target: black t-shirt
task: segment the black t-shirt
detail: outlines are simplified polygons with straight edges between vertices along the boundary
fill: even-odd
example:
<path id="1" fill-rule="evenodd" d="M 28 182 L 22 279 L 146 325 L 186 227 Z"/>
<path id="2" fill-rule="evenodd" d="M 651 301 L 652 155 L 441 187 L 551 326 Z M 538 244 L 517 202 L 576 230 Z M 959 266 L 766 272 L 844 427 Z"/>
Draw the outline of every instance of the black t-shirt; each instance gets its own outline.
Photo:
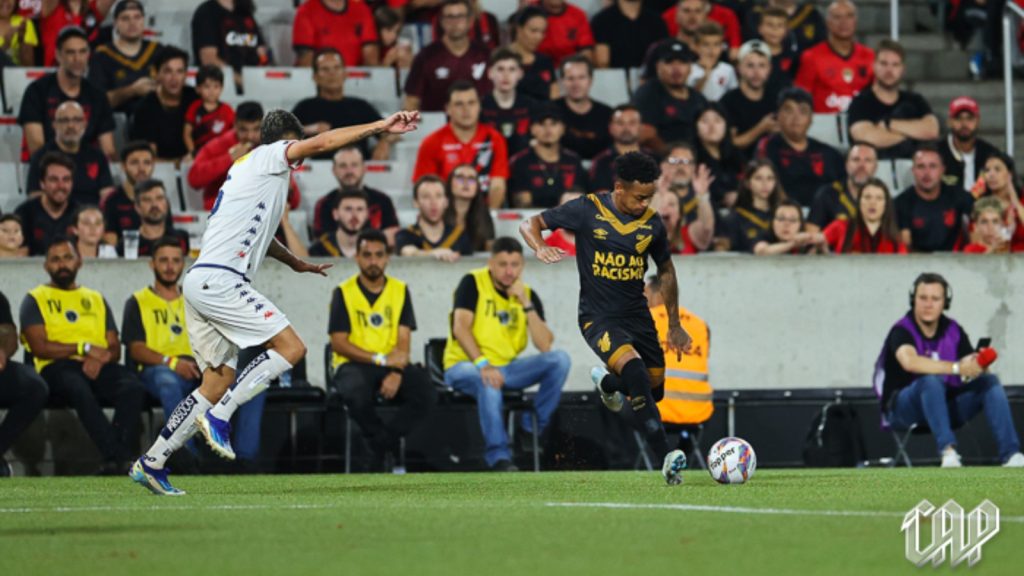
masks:
<path id="1" fill-rule="evenodd" d="M 126 347 L 133 342 L 141 342 L 145 343 L 146 339 L 145 329 L 142 321 L 140 308 L 138 301 L 133 294 L 126 301 L 122 319 L 122 331 L 121 336 L 122 342 Z"/>
<path id="2" fill-rule="evenodd" d="M 359 98 L 347 96 L 339 101 L 331 101 L 317 96 L 302 100 L 293 108 L 293 113 L 303 125 L 307 125 L 322 122 L 329 124 L 332 129 L 349 126 L 375 122 L 381 119 L 380 113 L 368 102 Z M 365 158 L 369 158 L 371 153 L 368 139 L 363 139 L 356 143 Z M 313 157 L 317 159 L 330 159 L 334 156 L 332 151 Z"/>
<path id="3" fill-rule="evenodd" d="M 16 208 L 15 213 L 21 220 L 25 245 L 29 247 L 29 256 L 44 255 L 51 240 L 58 235 L 66 235 L 69 229 L 74 223 L 74 217 L 79 205 L 72 199 L 68 199 L 68 205 L 60 216 L 54 219 L 46 212 L 42 205 L 42 197 L 35 197 L 24 202 Z"/>
<path id="4" fill-rule="evenodd" d="M 934 200 L 923 200 L 911 185 L 894 200 L 899 229 L 911 231 L 911 242 L 909 248 L 916 252 L 955 251 L 967 243 L 966 226 L 973 208 L 974 197 L 965 190 L 942 185 L 940 195 Z"/>
<path id="5" fill-rule="evenodd" d="M 883 367 L 885 371 L 885 377 L 883 385 L 882 405 L 886 410 L 890 409 L 889 398 L 899 390 L 908 386 L 923 375 L 905 371 L 895 356 L 899 348 L 906 345 L 916 348 L 913 336 L 907 329 L 901 326 L 894 326 L 887 336 L 884 347 L 884 356 Z M 927 347 L 934 350 L 945 333 L 953 326 L 945 315 L 941 315 L 934 338 L 924 338 Z M 967 333 L 958 325 L 960 332 L 960 337 L 957 350 L 957 359 L 965 357 L 974 351 Z M 947 388 L 947 396 L 955 396 L 955 389 Z M 955 359 L 942 359 L 948 361 L 955 361 Z"/>
<path id="6" fill-rule="evenodd" d="M 650 256 L 658 266 L 671 258 L 666 229 L 655 211 L 649 208 L 641 217 L 628 216 L 618 211 L 610 194 L 590 194 L 541 213 L 548 229 L 563 228 L 575 234 L 577 266 L 581 283 L 579 307 L 579 318 L 606 317 L 625 317 L 650 314 L 644 294 L 644 280 Z"/>
<path id="7" fill-rule="evenodd" d="M 172 108 L 164 108 L 154 90 L 141 100 L 133 117 L 129 132 L 131 139 L 143 140 L 155 144 L 157 149 L 156 156 L 161 159 L 179 159 L 187 154 L 183 136 L 185 121 L 185 114 L 188 108 L 198 97 L 194 88 L 185 85 L 179 105 Z"/>
<path id="8" fill-rule="evenodd" d="M 776 112 L 776 104 L 777 92 L 766 89 L 761 99 L 756 101 L 749 99 L 740 88 L 735 88 L 722 96 L 720 103 L 728 115 L 730 125 L 736 129 L 737 134 L 745 133 L 756 126 L 763 118 Z M 751 157 L 756 148 L 757 141 L 739 151 L 746 157 Z"/>
<path id="9" fill-rule="evenodd" d="M 466 274 L 461 280 L 455 291 L 454 298 L 454 308 L 468 310 L 475 313 L 479 297 L 479 293 L 474 276 L 471 274 Z M 531 288 L 530 293 L 530 300 L 532 305 L 541 319 L 545 320 L 544 309 L 542 303 L 536 291 Z M 495 286 L 495 290 L 502 297 L 507 300 L 509 296 L 506 291 L 502 291 Z"/>
<path id="10" fill-rule="evenodd" d="M 44 131 L 44 138 L 46 142 L 54 141 L 55 136 L 52 123 L 58 106 L 65 101 L 73 100 L 80 104 L 84 112 L 87 122 L 82 142 L 82 146 L 94 146 L 101 134 L 112 132 L 116 127 L 107 95 L 86 79 L 82 80 L 79 94 L 76 98 L 72 98 L 63 92 L 58 85 L 56 73 L 46 75 L 31 83 L 26 89 L 22 99 L 17 121 L 23 127 L 29 123 L 41 123 Z"/>
<path id="11" fill-rule="evenodd" d="M 780 134 L 775 134 L 761 141 L 758 147 L 757 156 L 771 161 L 779 173 L 783 189 L 789 197 L 806 207 L 810 206 L 817 190 L 822 186 L 837 180 L 846 180 L 844 159 L 835 149 L 813 138 L 808 138 L 807 147 L 802 151 L 798 151 L 791 147 Z"/>
<path id="12" fill-rule="evenodd" d="M 767 237 L 770 229 L 770 212 L 762 211 L 752 207 L 748 208 L 737 207 L 731 210 L 727 216 L 720 221 L 721 225 L 716 232 L 716 236 L 728 238 L 730 251 L 746 253 L 752 253 L 756 244 Z"/>
<path id="13" fill-rule="evenodd" d="M 425 236 L 418 222 L 401 230 L 397 233 L 395 241 L 396 247 L 396 254 L 401 254 L 401 250 L 406 246 L 414 246 L 422 251 L 429 252 L 435 249 L 446 248 L 463 255 L 473 255 L 473 249 L 469 237 L 462 226 L 451 226 L 445 223 L 442 235 L 437 242 L 432 242 Z"/>
<path id="14" fill-rule="evenodd" d="M 236 71 L 240 71 L 242 67 L 263 65 L 258 54 L 258 47 L 266 44 L 265 39 L 253 16 L 239 17 L 223 7 L 215 0 L 208 0 L 196 8 L 191 21 L 191 32 L 194 61 L 200 62 L 200 49 L 206 47 L 216 47 L 219 59 L 231 66 Z"/>
<path id="15" fill-rule="evenodd" d="M 492 126 L 505 138 L 510 157 L 528 147 L 531 136 L 530 132 L 531 118 L 538 104 L 536 100 L 524 95 L 517 93 L 515 101 L 509 109 L 499 107 L 492 93 L 484 96 L 481 107 L 480 123 Z"/>
<path id="16" fill-rule="evenodd" d="M 347 333 L 351 332 L 351 324 L 346 304 L 340 287 L 336 287 L 332 292 L 328 333 L 343 332 Z M 398 321 L 400 326 L 405 326 L 414 332 L 417 328 L 412 299 L 407 285 L 405 291 L 405 300 Z M 358 287 L 371 306 L 376 302 L 381 293 L 375 293 L 368 290 L 361 282 L 357 280 Z M 385 276 L 385 287 L 388 280 Z"/>
<path id="17" fill-rule="evenodd" d="M 945 168 L 943 178 L 943 183 L 952 187 L 964 189 L 965 165 L 962 154 L 953 150 L 948 135 L 941 143 L 939 150 Z M 980 138 L 977 137 L 974 152 L 975 179 L 980 178 L 983 174 L 985 164 L 987 159 L 999 152 L 998 148 Z"/>
<path id="18" fill-rule="evenodd" d="M 613 143 L 608 128 L 614 110 L 605 104 L 592 99 L 592 107 L 586 114 L 580 115 L 572 111 L 563 97 L 554 102 L 561 112 L 565 127 L 565 132 L 561 140 L 562 147 L 570 149 L 584 159 L 591 159 Z"/>
<path id="19" fill-rule="evenodd" d="M 661 82 L 655 79 L 647 82 L 636 91 L 633 97 L 633 104 L 639 109 L 643 123 L 654 127 L 659 138 L 664 142 L 683 141 L 694 142 L 696 133 L 696 116 L 707 104 L 705 97 L 698 91 L 689 88 L 687 100 L 680 100 L 670 95 Z"/>
<path id="20" fill-rule="evenodd" d="M 85 205 L 99 205 L 100 199 L 100 190 L 114 186 L 108 160 L 98 149 L 91 147 L 80 147 L 77 153 L 70 156 L 75 165 L 73 180 L 72 197 L 79 203 Z M 60 150 L 56 143 L 51 141 L 38 150 L 30 157 L 27 181 L 27 191 L 34 191 L 41 190 L 40 174 L 40 164 L 42 156 L 47 152 Z"/>
<path id="21" fill-rule="evenodd" d="M 88 78 L 97 89 L 105 92 L 131 85 L 141 78 L 155 77 L 156 70 L 153 64 L 156 57 L 161 51 L 161 47 L 158 43 L 143 39 L 139 52 L 132 58 L 119 51 L 113 42 L 101 45 L 93 52 L 89 65 Z M 133 98 L 124 102 L 116 111 L 131 114 L 141 98 Z"/>
<path id="22" fill-rule="evenodd" d="M 771 56 L 771 71 L 768 81 L 768 85 L 773 87 L 777 90 L 792 85 L 796 77 L 799 67 L 800 59 L 802 52 L 795 41 L 792 34 L 789 34 L 782 44 L 782 51 L 777 55 Z"/>
<path id="23" fill-rule="evenodd" d="M 591 21 L 592 32 L 596 43 L 608 45 L 610 50 L 610 68 L 633 68 L 642 66 L 647 49 L 650 44 L 668 36 L 667 26 L 658 13 L 646 7 L 642 7 L 637 20 L 628 19 L 621 11 L 617 3 L 613 4 L 597 13 Z"/>
<path id="24" fill-rule="evenodd" d="M 14 322 L 9 302 L 3 292 L 0 292 L 0 325 L 10 324 L 14 324 Z"/>
<path id="25" fill-rule="evenodd" d="M 186 256 L 190 253 L 190 238 L 188 233 L 182 230 L 171 228 L 167 228 L 163 237 L 171 237 L 177 240 L 183 251 Z M 153 239 L 148 239 L 140 235 L 139 239 L 138 254 L 138 258 L 147 258 L 151 256 L 154 247 L 161 238 Z M 119 238 L 116 249 L 119 256 L 124 257 L 123 236 Z"/>
<path id="26" fill-rule="evenodd" d="M 337 240 L 336 232 L 325 232 L 319 236 L 313 244 L 309 247 L 308 252 L 311 257 L 327 257 L 344 258 L 344 255 Z"/>
<path id="27" fill-rule="evenodd" d="M 530 192 L 532 196 L 531 207 L 543 208 L 556 206 L 562 193 L 575 187 L 587 190 L 587 174 L 583 169 L 580 157 L 570 150 L 562 149 L 558 163 L 550 164 L 540 159 L 533 148 L 528 148 L 510 159 L 510 179 L 508 189 L 511 196 L 521 192 Z"/>
<path id="28" fill-rule="evenodd" d="M 729 151 L 720 158 L 713 157 L 703 146 L 698 143 L 697 148 L 697 163 L 706 165 L 715 179 L 711 184 L 710 189 L 712 202 L 717 207 L 722 207 L 724 203 L 724 198 L 727 193 L 739 191 L 739 178 L 744 166 L 743 157 L 737 149 L 730 147 Z"/>
<path id="29" fill-rule="evenodd" d="M 555 67 L 552 59 L 542 53 L 535 53 L 535 61 L 529 65 L 524 65 L 524 76 L 517 85 L 517 92 L 541 102 L 549 101 L 551 97 L 551 85 L 555 80 Z"/>
<path id="30" fill-rule="evenodd" d="M 852 219 L 856 216 L 857 208 L 857 201 L 849 192 L 846 187 L 846 180 L 834 182 L 821 187 L 816 193 L 807 218 L 807 222 L 815 225 L 822 229 L 832 222 L 837 219 Z"/>
<path id="31" fill-rule="evenodd" d="M 368 213 L 367 226 L 381 230 L 399 226 L 396 210 L 390 197 L 385 193 L 369 187 L 364 186 L 361 190 L 368 196 Z M 340 189 L 335 189 L 319 200 L 316 205 L 316 212 L 313 225 L 314 235 L 318 236 L 324 233 L 333 233 L 336 229 L 336 225 L 333 219 L 332 212 L 337 196 L 341 194 Z"/>
<path id="32" fill-rule="evenodd" d="M 866 121 L 873 124 L 889 119 L 914 120 L 923 118 L 933 113 L 927 101 L 918 93 L 900 90 L 897 101 L 891 105 L 883 103 L 878 99 L 872 88 L 868 88 L 862 90 L 851 102 L 848 109 L 848 126 L 853 127 L 856 122 Z M 911 158 L 916 150 L 918 142 L 909 137 L 899 144 L 886 148 L 878 148 L 878 159 L 899 158 Z M 850 141 L 854 141 L 851 134 Z"/>

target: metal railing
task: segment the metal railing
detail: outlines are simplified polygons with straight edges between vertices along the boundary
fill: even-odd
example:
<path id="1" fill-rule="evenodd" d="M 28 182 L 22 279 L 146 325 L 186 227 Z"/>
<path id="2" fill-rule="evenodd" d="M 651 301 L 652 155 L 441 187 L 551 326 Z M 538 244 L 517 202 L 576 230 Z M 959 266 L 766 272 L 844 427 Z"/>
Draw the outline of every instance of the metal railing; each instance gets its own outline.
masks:
<path id="1" fill-rule="evenodd" d="M 1014 128 L 1013 65 L 1015 36 L 1013 32 L 1017 22 L 1024 21 L 1024 10 L 1012 0 L 1007 0 L 1002 19 L 1002 32 L 1003 68 L 1005 108 L 1006 152 L 1010 157 L 1014 156 L 1015 147 Z"/>

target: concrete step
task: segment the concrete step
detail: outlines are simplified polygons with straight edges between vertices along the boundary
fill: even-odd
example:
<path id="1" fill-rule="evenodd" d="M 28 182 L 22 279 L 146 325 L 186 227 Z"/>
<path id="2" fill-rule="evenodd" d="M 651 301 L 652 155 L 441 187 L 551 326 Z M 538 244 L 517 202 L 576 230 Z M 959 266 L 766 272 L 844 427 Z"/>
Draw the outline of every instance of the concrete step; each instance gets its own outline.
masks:
<path id="1" fill-rule="evenodd" d="M 952 39 L 941 33 L 929 33 L 915 32 L 907 34 L 900 34 L 899 42 L 906 51 L 928 51 L 932 52 L 939 51 L 960 50 Z M 882 33 L 861 35 L 859 40 L 874 49 L 882 39 L 890 38 L 890 34 L 886 31 Z"/>
<path id="2" fill-rule="evenodd" d="M 860 34 L 888 34 L 891 29 L 890 7 L 888 2 L 867 4 L 863 2 L 857 2 L 858 22 L 857 28 Z M 916 9 L 911 6 L 901 6 L 899 10 L 900 26 L 901 33 L 914 31 L 916 24 L 915 15 Z M 821 3 L 820 8 L 823 14 L 827 7 L 827 3 Z"/>
<path id="3" fill-rule="evenodd" d="M 968 64 L 970 56 L 966 53 L 958 51 L 911 51 L 906 54 L 906 76 L 908 83 L 922 80 L 941 81 L 956 81 L 961 80 L 966 82 L 968 78 Z"/>
<path id="4" fill-rule="evenodd" d="M 948 101 L 963 95 L 969 95 L 974 98 L 983 106 L 986 102 L 1003 101 L 1004 97 L 1004 85 L 1002 81 L 991 80 L 979 81 L 935 82 L 937 81 L 924 80 L 916 82 L 908 82 L 908 89 L 924 94 L 929 100 Z M 1024 96 L 1024 82 L 1014 82 L 1014 89 L 1015 99 Z"/>
<path id="5" fill-rule="evenodd" d="M 1005 129 L 1005 113 L 1006 109 L 1005 102 L 988 102 L 980 106 L 981 110 L 979 130 L 983 131 L 1000 132 Z M 940 118 L 940 122 L 945 126 L 948 113 L 949 99 L 934 99 L 925 95 L 934 113 Z M 1019 129 L 1024 126 L 1024 101 L 1016 101 L 1013 108 L 1015 124 Z"/>

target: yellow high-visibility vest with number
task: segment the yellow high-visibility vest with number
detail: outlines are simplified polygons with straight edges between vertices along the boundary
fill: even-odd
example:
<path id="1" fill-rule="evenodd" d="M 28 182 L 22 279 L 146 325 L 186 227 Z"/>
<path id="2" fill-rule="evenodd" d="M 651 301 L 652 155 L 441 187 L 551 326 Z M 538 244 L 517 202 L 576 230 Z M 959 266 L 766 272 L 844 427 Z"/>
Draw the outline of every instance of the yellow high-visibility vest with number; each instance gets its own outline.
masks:
<path id="1" fill-rule="evenodd" d="M 663 422 L 675 424 L 699 424 L 708 420 L 713 414 L 712 391 L 708 376 L 708 364 L 710 336 L 707 324 L 700 318 L 680 305 L 679 310 L 680 324 L 692 338 L 692 345 L 689 353 L 678 359 L 676 353 L 668 351 L 668 313 L 663 305 L 650 309 L 665 356 L 666 365 L 665 374 L 665 396 L 658 406 Z"/>

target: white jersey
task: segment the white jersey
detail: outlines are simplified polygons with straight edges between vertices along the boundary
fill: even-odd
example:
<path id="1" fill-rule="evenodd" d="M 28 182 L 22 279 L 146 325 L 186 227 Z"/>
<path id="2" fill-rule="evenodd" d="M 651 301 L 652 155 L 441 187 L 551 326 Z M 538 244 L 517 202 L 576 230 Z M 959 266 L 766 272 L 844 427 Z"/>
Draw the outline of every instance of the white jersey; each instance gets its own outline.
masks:
<path id="1" fill-rule="evenodd" d="M 202 240 L 201 251 L 195 265 L 227 268 L 250 278 L 255 274 L 264 258 L 281 220 L 288 197 L 291 170 L 298 166 L 289 165 L 286 155 L 287 148 L 294 141 L 280 141 L 259 146 L 234 162 L 212 208 Z"/>

